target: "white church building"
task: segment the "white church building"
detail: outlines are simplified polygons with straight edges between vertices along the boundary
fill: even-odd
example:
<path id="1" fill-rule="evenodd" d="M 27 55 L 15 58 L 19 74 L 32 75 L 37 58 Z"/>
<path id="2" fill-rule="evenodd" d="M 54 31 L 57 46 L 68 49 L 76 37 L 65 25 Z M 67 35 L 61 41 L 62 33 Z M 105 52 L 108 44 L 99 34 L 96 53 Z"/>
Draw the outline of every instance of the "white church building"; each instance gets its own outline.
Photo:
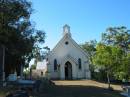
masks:
<path id="1" fill-rule="evenodd" d="M 87 58 L 87 53 L 73 40 L 70 32 L 70 27 L 68 25 L 64 25 L 63 28 L 63 36 L 62 38 L 52 50 L 51 52 L 50 50 L 47 56 L 47 62 L 48 60 L 47 69 L 47 74 L 50 79 L 69 79 L 67 80 L 76 79 L 89 79 L 91 78 L 89 66 L 89 62 Z"/>

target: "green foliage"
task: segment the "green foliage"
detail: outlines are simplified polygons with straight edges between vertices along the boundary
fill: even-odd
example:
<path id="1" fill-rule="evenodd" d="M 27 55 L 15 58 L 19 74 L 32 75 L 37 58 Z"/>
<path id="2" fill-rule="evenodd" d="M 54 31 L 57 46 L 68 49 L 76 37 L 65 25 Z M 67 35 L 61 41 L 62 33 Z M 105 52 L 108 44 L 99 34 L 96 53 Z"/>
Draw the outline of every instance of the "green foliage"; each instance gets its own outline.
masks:
<path id="1" fill-rule="evenodd" d="M 99 43 L 96 48 L 96 52 L 94 56 L 93 57 L 93 61 L 97 68 L 98 66 L 99 70 L 101 70 L 105 71 L 108 84 L 108 88 L 110 89 L 110 81 L 111 79 L 109 78 L 113 77 L 113 74 L 117 72 L 117 70 L 120 66 L 122 62 L 122 54 L 123 52 L 121 48 L 115 46 L 115 47 L 110 45 L 106 45 L 102 43 Z"/>
<path id="2" fill-rule="evenodd" d="M 129 50 L 130 44 L 129 46 L 130 42 L 130 36 L 129 32 L 130 30 L 127 30 L 127 28 L 123 26 L 121 27 L 111 27 L 107 29 L 105 33 L 102 34 L 102 41 L 98 44 L 96 48 L 96 52 L 93 58 L 94 64 L 98 67 L 104 68 L 110 75 L 116 79 L 120 79 L 120 80 L 124 79 L 128 79 L 130 78 L 129 73 L 130 67 L 129 63 L 130 65 L 130 59 L 129 55 L 130 56 Z"/>
<path id="3" fill-rule="evenodd" d="M 100 68 L 98 71 L 99 72 L 93 72 L 93 74 L 92 78 L 95 80 L 102 81 L 106 82 L 107 80 L 106 74 L 107 75 L 105 70 Z"/>
<path id="4" fill-rule="evenodd" d="M 32 64 L 34 65 L 31 65 L 31 69 L 36 69 L 36 64 Z"/>
<path id="5" fill-rule="evenodd" d="M 94 68 L 95 68 L 93 64 L 93 59 L 92 58 L 94 54 L 95 50 L 96 52 L 96 47 L 97 41 L 96 40 L 92 40 L 88 42 L 85 42 L 85 43 L 81 45 L 81 49 L 82 47 L 87 54 L 88 54 L 88 60 L 89 58 L 90 67 L 89 65 L 91 72 L 91 76 L 94 77 Z"/>
<path id="6" fill-rule="evenodd" d="M 0 1 L 0 38 L 0 44 L 4 45 L 6 47 L 6 51 L 5 56 L 6 54 L 5 63 L 5 68 L 6 74 L 8 74 L 16 69 L 19 75 L 20 67 L 20 65 L 28 66 L 29 63 L 32 58 L 36 56 L 35 50 L 40 48 L 39 45 L 39 43 L 44 43 L 45 33 L 42 31 L 36 30 L 32 24 L 30 20 L 30 16 L 32 12 L 31 4 L 32 3 L 25 0 L 4 0 Z"/>
<path id="7" fill-rule="evenodd" d="M 114 75 L 116 78 L 117 79 L 124 80 L 122 79 L 126 80 L 129 80 L 130 78 L 130 74 L 129 76 L 130 72 L 130 53 L 126 54 L 128 55 L 123 56 L 121 65 L 120 65 Z"/>
<path id="8" fill-rule="evenodd" d="M 102 33 L 102 40 L 98 43 L 95 41 L 86 42 L 86 43 L 80 46 L 87 52 L 89 61 L 90 62 L 90 66 L 92 78 L 100 79 L 104 78 L 104 75 L 106 75 L 108 79 L 112 77 L 112 78 L 121 80 L 126 79 L 124 80 L 129 80 L 130 78 L 130 51 L 129 53 L 130 49 L 130 30 L 123 26 L 119 27 L 110 27 L 105 31 L 107 32 Z M 94 71 L 96 70 L 100 71 L 98 72 Z"/>
<path id="9" fill-rule="evenodd" d="M 95 51 L 95 49 L 97 42 L 96 40 L 92 40 L 88 42 L 84 42 L 86 43 L 81 45 L 81 46 L 85 51 L 89 53 L 90 52 Z"/>
<path id="10" fill-rule="evenodd" d="M 118 46 L 126 50 L 130 49 L 129 48 L 130 40 L 130 33 L 129 35 L 130 29 L 129 31 L 126 27 L 122 26 L 120 27 L 109 27 L 106 31 L 106 32 L 102 34 L 102 42 L 108 45 Z"/>
<path id="11" fill-rule="evenodd" d="M 84 50 L 88 55 L 89 60 L 92 65 L 92 57 L 95 51 L 96 51 L 96 47 L 95 49 L 97 42 L 96 40 L 91 40 L 90 42 L 86 42 L 86 43 L 81 45 L 81 48 L 85 49 Z"/>
<path id="12" fill-rule="evenodd" d="M 95 63 L 96 65 L 102 67 L 100 68 L 105 68 L 103 69 L 110 71 L 108 70 L 113 71 L 117 68 L 118 65 L 119 67 L 122 61 L 122 56 L 123 52 L 122 49 L 118 48 L 119 47 L 108 46 L 104 44 L 99 43 L 96 48 L 96 52 L 93 58 L 94 65 Z"/>

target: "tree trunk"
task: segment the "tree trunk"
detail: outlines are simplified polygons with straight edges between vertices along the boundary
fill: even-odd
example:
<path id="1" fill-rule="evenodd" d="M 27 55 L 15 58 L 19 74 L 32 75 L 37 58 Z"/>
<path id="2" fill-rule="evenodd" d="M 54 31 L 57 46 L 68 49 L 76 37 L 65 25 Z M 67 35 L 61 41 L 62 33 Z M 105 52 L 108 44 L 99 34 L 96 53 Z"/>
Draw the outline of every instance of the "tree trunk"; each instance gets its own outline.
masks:
<path id="1" fill-rule="evenodd" d="M 30 80 L 32 80 L 32 68 L 30 68 Z"/>
<path id="2" fill-rule="evenodd" d="M 107 77 L 108 89 L 110 89 L 110 81 L 109 72 L 107 70 Z"/>

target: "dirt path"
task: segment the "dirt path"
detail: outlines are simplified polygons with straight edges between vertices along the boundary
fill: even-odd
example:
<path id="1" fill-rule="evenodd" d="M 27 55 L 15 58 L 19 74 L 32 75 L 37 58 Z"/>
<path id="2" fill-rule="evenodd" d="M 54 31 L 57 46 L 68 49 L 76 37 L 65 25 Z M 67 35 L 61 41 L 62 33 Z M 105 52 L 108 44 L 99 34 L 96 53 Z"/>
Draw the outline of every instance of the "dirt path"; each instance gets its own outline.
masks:
<path id="1" fill-rule="evenodd" d="M 53 81 L 54 84 L 50 85 L 44 84 L 40 90 L 40 92 L 35 96 L 38 97 L 124 97 L 120 95 L 119 92 L 120 91 L 108 91 L 110 90 L 106 89 L 107 85 L 105 84 L 94 81 L 89 80 L 85 81 L 87 80 L 84 80 L 80 81 Z M 115 90 L 119 90 L 121 89 L 120 86 L 116 85 L 114 85 Z"/>
<path id="2" fill-rule="evenodd" d="M 105 83 L 103 83 L 91 80 L 78 80 L 72 81 L 60 80 L 62 81 L 58 80 L 60 81 L 52 81 L 57 85 L 64 85 L 65 86 L 70 85 L 74 85 L 79 86 L 77 85 L 86 86 L 93 86 L 102 88 L 106 88 L 109 86 Z M 121 91 L 122 89 L 120 85 L 111 85 L 114 90 L 116 90 Z"/>

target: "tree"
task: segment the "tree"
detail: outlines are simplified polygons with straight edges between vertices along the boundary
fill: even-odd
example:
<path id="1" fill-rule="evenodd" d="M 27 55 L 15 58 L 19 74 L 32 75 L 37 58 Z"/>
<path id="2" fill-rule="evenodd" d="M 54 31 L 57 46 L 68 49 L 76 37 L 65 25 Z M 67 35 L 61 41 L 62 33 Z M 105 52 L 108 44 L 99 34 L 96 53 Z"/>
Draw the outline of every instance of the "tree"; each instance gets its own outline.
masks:
<path id="1" fill-rule="evenodd" d="M 92 40 L 88 42 L 85 42 L 85 43 L 81 45 L 81 48 L 85 49 L 84 50 L 88 55 L 89 62 L 90 64 L 91 76 L 94 77 L 94 68 L 95 70 L 93 63 L 93 56 L 96 50 L 96 46 L 97 42 L 96 40 Z"/>
<path id="2" fill-rule="evenodd" d="M 118 79 L 122 79 L 120 80 L 124 79 L 128 79 L 129 78 L 129 74 L 128 74 L 130 66 L 129 63 L 130 65 L 130 61 L 128 60 L 130 60 L 129 56 L 130 54 L 129 49 L 130 51 L 130 29 L 129 31 L 126 27 L 122 26 L 120 27 L 109 27 L 106 31 L 106 32 L 102 34 L 102 43 L 104 43 L 109 46 L 118 47 L 118 49 L 122 49 L 123 52 L 121 56 L 122 56 L 122 60 L 120 61 L 121 65 L 117 67 L 119 68 L 118 69 L 115 73 L 115 77 Z"/>
<path id="3" fill-rule="evenodd" d="M 10 73 L 15 71 L 16 70 L 19 75 L 20 67 L 21 65 L 26 66 L 28 66 L 29 63 L 32 58 L 35 57 L 36 53 L 35 54 L 36 49 L 40 49 L 39 45 L 40 43 L 44 43 L 45 33 L 45 32 L 38 30 L 35 29 L 30 20 L 30 16 L 32 12 L 31 4 L 32 3 L 26 0 L 1 0 L 0 3 L 0 44 L 5 46 L 6 47 L 5 56 L 5 67 L 6 75 L 8 75 Z"/>
<path id="4" fill-rule="evenodd" d="M 96 48 L 96 52 L 93 58 L 94 64 L 102 69 L 103 69 L 105 70 L 107 75 L 106 74 L 108 83 L 108 88 L 110 88 L 110 76 L 111 78 L 114 73 L 115 72 L 116 72 L 117 67 L 120 66 L 122 59 L 122 53 L 123 53 L 122 49 L 121 49 L 117 47 L 110 46 L 100 43 L 99 43 Z"/>
<path id="5" fill-rule="evenodd" d="M 36 69 L 36 64 L 32 64 L 34 65 L 31 65 L 31 69 Z"/>
<path id="6" fill-rule="evenodd" d="M 129 34 L 130 30 L 129 31 L 126 27 L 122 26 L 120 27 L 109 27 L 106 31 L 106 32 L 102 34 L 102 42 L 108 45 L 118 46 L 125 50 L 125 51 L 129 51 L 128 50 L 130 46 L 130 32 Z"/>
<path id="7" fill-rule="evenodd" d="M 116 78 L 117 79 L 124 81 L 129 81 L 130 77 L 129 73 L 130 75 L 130 53 L 128 53 L 126 57 L 126 55 L 122 55 L 122 57 L 123 57 L 121 61 L 121 65 L 118 66 L 117 70 L 114 74 L 114 75 Z"/>

